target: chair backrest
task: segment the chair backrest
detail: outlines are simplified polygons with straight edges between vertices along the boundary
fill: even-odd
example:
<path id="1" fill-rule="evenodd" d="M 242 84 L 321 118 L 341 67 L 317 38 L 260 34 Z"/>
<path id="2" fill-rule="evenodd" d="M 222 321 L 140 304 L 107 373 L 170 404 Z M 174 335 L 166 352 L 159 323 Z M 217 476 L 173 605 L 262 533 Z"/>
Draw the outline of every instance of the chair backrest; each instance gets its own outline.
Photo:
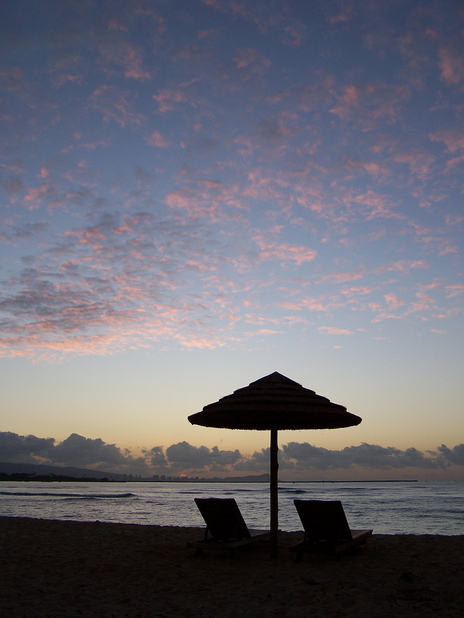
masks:
<path id="1" fill-rule="evenodd" d="M 230 540 L 236 540 L 251 537 L 250 533 L 234 498 L 195 498 L 195 502 L 201 513 L 207 525 L 207 530 L 215 540 L 221 541 Z"/>
<path id="2" fill-rule="evenodd" d="M 315 542 L 326 541 L 330 543 L 339 543 L 343 541 L 351 540 L 352 536 L 341 501 L 299 500 L 293 500 L 301 520 L 307 540 L 311 542 Z"/>

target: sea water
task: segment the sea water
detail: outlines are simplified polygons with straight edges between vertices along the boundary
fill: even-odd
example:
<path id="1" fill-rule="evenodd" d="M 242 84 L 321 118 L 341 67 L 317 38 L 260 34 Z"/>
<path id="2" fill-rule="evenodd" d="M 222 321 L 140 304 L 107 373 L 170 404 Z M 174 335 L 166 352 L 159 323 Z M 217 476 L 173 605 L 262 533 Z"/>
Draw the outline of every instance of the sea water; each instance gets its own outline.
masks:
<path id="1" fill-rule="evenodd" d="M 195 497 L 234 497 L 249 527 L 264 528 L 269 527 L 269 485 L 265 483 L 144 482 L 13 482 L 5 481 L 0 483 L 0 516 L 6 516 L 83 521 L 95 521 L 166 526 L 203 526 L 204 522 L 194 502 Z M 426 534 L 457 535 L 464 534 L 464 481 L 450 482 L 363 482 L 325 483 L 281 482 L 279 488 L 279 529 L 286 531 L 301 530 L 301 524 L 292 500 L 299 499 L 341 500 L 351 528 L 372 528 L 376 534 Z"/>

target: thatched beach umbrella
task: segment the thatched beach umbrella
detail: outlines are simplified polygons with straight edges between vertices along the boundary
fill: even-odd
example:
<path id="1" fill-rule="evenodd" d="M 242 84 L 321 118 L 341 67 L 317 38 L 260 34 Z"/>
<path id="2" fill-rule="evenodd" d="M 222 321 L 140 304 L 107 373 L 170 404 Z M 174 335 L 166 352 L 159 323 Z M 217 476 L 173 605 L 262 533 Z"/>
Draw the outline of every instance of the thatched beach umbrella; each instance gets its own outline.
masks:
<path id="1" fill-rule="evenodd" d="M 216 428 L 270 430 L 271 434 L 270 447 L 270 496 L 271 506 L 270 521 L 271 543 L 271 557 L 277 556 L 278 517 L 278 451 L 277 434 L 278 430 L 315 429 L 326 429 L 346 427 L 359 424 L 362 419 L 355 415 L 348 413 L 345 407 L 334 403 L 275 371 L 274 372 L 220 399 L 216 402 L 205 406 L 201 412 L 189 416 L 188 420 L 193 424 Z"/>

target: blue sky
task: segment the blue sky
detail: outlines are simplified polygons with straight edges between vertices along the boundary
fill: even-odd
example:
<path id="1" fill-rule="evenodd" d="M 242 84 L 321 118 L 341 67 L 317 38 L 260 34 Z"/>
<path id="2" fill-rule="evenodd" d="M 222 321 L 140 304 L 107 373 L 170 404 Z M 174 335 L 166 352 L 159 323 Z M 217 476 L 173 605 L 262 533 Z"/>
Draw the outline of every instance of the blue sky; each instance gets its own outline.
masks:
<path id="1" fill-rule="evenodd" d="M 61 446 L 71 436 L 84 464 L 154 470 L 171 445 L 183 445 L 183 458 L 162 463 L 184 473 L 257 469 L 253 456 L 267 448 L 268 435 L 193 427 L 185 419 L 205 405 L 275 370 L 362 416 L 362 425 L 342 431 L 282 433 L 281 445 L 297 442 L 328 450 L 340 464 L 334 475 L 392 475 L 392 466 L 413 474 L 404 454 L 413 448 L 423 456 L 421 473 L 462 478 L 464 468 L 462 404 L 463 275 L 464 11 L 460 2 L 379 1 L 143 0 L 132 2 L 6 0 L 0 9 L 1 39 L 0 230 L 0 351 L 3 443 L 0 458 L 69 463 Z M 341 466 L 340 451 L 363 444 L 379 449 Z M 307 475 L 309 468 L 293 457 L 294 473 Z M 213 446 L 224 459 L 211 464 Z M 238 449 L 242 459 L 226 458 Z M 40 441 L 32 449 L 30 434 Z M 87 461 L 86 447 L 96 451 Z"/>

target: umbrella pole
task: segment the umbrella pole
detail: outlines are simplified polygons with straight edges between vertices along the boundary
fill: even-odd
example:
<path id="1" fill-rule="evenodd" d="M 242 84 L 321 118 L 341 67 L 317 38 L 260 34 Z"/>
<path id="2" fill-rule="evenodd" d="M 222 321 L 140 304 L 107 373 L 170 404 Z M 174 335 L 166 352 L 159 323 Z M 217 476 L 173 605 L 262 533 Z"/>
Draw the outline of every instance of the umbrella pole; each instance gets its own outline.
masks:
<path id="1" fill-rule="evenodd" d="M 271 428 L 270 455 L 270 531 L 271 553 L 271 558 L 276 558 L 278 553 L 277 549 L 278 531 L 278 451 L 277 428 Z"/>

